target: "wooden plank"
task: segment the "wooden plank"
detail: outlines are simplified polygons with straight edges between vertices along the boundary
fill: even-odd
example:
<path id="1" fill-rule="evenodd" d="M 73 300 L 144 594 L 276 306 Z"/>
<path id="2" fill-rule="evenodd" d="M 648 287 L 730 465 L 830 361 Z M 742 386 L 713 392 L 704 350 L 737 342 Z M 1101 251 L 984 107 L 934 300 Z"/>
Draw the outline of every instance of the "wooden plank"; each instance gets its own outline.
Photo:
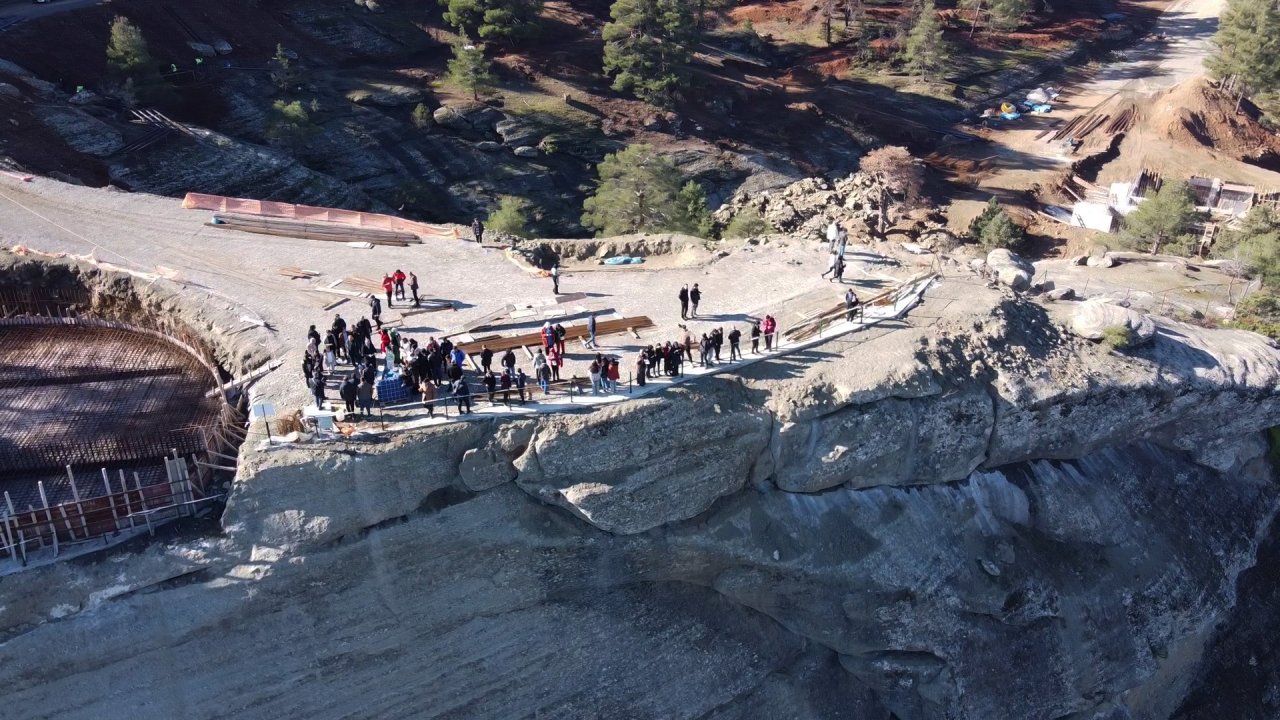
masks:
<path id="1" fill-rule="evenodd" d="M 514 349 L 526 346 L 540 347 L 542 343 L 540 330 L 512 336 L 485 339 L 459 345 L 466 354 L 479 353 L 481 341 L 497 354 L 509 349 Z M 628 328 L 639 330 L 655 326 L 652 320 L 646 316 L 635 316 L 597 322 L 597 336 L 627 332 Z M 589 337 L 585 323 L 566 327 L 566 341 Z"/>

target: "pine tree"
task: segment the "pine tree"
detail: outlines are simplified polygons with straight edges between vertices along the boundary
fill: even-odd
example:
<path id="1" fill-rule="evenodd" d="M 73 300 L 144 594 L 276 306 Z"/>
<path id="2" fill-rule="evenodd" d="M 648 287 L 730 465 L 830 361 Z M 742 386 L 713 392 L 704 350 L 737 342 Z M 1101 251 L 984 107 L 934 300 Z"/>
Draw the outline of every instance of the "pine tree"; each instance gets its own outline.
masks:
<path id="1" fill-rule="evenodd" d="M 137 27 L 125 17 L 117 16 L 112 22 L 109 41 L 106 52 L 111 69 L 123 76 L 133 76 L 145 68 L 152 67 L 154 63 L 145 40 Z"/>
<path id="2" fill-rule="evenodd" d="M 1206 63 L 1211 72 L 1220 79 L 1235 79 L 1241 94 L 1263 94 L 1280 90 L 1280 9 L 1274 0 L 1229 0 L 1213 40 L 1218 49 Z"/>
<path id="3" fill-rule="evenodd" d="M 502 40 L 522 38 L 536 34 L 538 16 L 542 8 L 542 0 L 440 0 L 440 4 L 445 8 L 444 19 L 466 36 L 483 38 L 489 40 Z"/>
<path id="4" fill-rule="evenodd" d="M 1265 206 L 1257 206 L 1250 211 L 1236 229 L 1224 232 L 1213 247 L 1213 255 L 1218 258 L 1227 258 L 1237 261 L 1247 275 L 1261 280 L 1264 286 L 1272 288 L 1280 287 L 1280 220 L 1275 211 Z"/>
<path id="5" fill-rule="evenodd" d="M 489 94 L 495 87 L 496 79 L 492 72 L 492 62 L 484 56 L 483 50 L 464 41 L 453 46 L 453 58 L 448 62 L 447 77 L 449 82 L 471 93 L 474 100 L 478 100 L 481 94 Z"/>
<path id="6" fill-rule="evenodd" d="M 918 76 L 927 82 L 941 69 L 950 56 L 943 37 L 942 28 L 933 0 L 924 0 L 921 6 L 916 20 L 906 38 L 903 54 L 907 70 L 910 74 Z"/>
<path id="7" fill-rule="evenodd" d="M 689 61 L 688 45 L 695 32 L 695 21 L 688 4 L 682 0 L 616 0 L 610 10 L 613 21 L 604 26 L 604 73 L 614 76 L 613 89 L 620 91 L 629 91 L 643 101 L 660 105 L 669 104 L 672 94 L 685 83 L 685 67 Z"/>
<path id="8" fill-rule="evenodd" d="M 1146 199 L 1123 221 L 1123 237 L 1136 245 L 1150 244 L 1150 252 L 1156 255 L 1165 244 L 1175 243 L 1185 246 L 1190 244 L 1190 233 L 1200 217 L 1195 205 L 1195 198 L 1187 182 L 1165 182 L 1154 196 Z"/>
<path id="9" fill-rule="evenodd" d="M 526 238 L 530 236 L 529 226 L 533 212 L 531 204 L 525 199 L 513 196 L 500 196 L 497 208 L 489 215 L 486 225 L 490 230 L 516 236 L 522 238 Z"/>
<path id="10" fill-rule="evenodd" d="M 163 104 L 173 99 L 173 91 L 158 70 L 140 30 L 126 18 L 118 15 L 112 22 L 109 41 L 106 51 L 109 73 L 120 85 L 125 96 L 150 104 Z"/>
<path id="11" fill-rule="evenodd" d="M 661 231 L 706 234 L 710 227 L 704 192 L 695 182 L 684 183 L 681 174 L 671 161 L 657 154 L 648 145 L 632 145 L 617 153 L 608 156 L 596 167 L 601 181 L 595 193 L 584 202 L 583 224 L 597 230 L 602 236 Z"/>
<path id="12" fill-rule="evenodd" d="M 1030 9 L 1029 0 L 960 0 L 959 7 L 972 13 L 970 37 L 985 15 L 986 19 L 987 29 L 1010 30 L 1017 27 Z"/>

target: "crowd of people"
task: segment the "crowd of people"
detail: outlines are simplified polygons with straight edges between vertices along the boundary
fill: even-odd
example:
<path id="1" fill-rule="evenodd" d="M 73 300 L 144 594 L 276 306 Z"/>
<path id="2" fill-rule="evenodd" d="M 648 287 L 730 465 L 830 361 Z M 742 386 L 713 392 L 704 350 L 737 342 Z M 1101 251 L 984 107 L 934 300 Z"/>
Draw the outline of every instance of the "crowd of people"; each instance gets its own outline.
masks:
<path id="1" fill-rule="evenodd" d="M 447 338 L 429 337 L 425 345 L 383 325 L 381 300 L 376 293 L 370 297 L 370 316 L 350 325 L 338 313 L 322 336 L 314 324 L 309 329 L 302 371 L 319 409 L 325 406 L 328 383 L 337 378 L 337 391 L 348 415 L 371 416 L 375 402 L 386 400 L 381 394 L 402 398 L 415 395 L 432 418 L 439 403 L 455 403 L 460 414 L 471 413 L 478 396 L 492 405 L 534 402 L 534 384 L 547 396 L 555 384 L 569 383 L 570 391 L 588 392 L 584 379 L 563 378 L 568 331 L 563 324 L 545 322 L 539 332 L 541 344 L 532 358 L 532 377 L 518 364 L 515 350 L 506 348 L 494 363 L 496 353 L 484 344 L 477 354 L 479 363 L 468 370 L 469 355 Z M 587 369 L 591 395 L 619 393 L 623 380 L 644 387 L 650 379 L 681 376 L 687 364 L 710 368 L 774 349 L 778 326 L 772 314 L 751 322 L 746 329 L 718 326 L 699 334 L 681 323 L 682 337 L 641 347 L 634 357 L 633 365 L 624 371 L 623 359 L 600 351 L 596 313 L 589 313 L 581 338 L 585 349 L 594 353 Z M 382 287 L 387 308 L 397 302 L 420 305 L 418 277 L 398 269 L 383 276 Z M 847 233 L 834 221 L 828 231 L 834 279 L 840 279 Z M 697 283 L 683 286 L 678 293 L 682 320 L 697 319 L 702 292 Z M 846 319 L 852 321 L 862 306 L 851 287 L 845 294 Z M 477 241 L 483 236 L 481 226 L 473 228 Z M 744 338 L 750 340 L 750 351 L 743 350 Z M 551 277 L 558 285 L 558 272 Z"/>

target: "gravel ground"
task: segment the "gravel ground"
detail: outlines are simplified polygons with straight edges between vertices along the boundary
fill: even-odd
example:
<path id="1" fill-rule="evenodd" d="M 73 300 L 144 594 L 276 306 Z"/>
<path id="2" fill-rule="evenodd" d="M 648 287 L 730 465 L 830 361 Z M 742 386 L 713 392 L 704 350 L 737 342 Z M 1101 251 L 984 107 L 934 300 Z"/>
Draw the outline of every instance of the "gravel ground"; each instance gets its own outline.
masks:
<path id="1" fill-rule="evenodd" d="M 143 271 L 170 270 L 239 305 L 245 317 L 259 317 L 277 330 L 263 342 L 270 354 L 283 360 L 284 366 L 255 385 L 254 395 L 284 404 L 304 404 L 308 395 L 299 369 L 308 325 L 327 326 L 337 311 L 351 323 L 367 315 L 367 300 L 353 299 L 328 312 L 321 308 L 339 297 L 306 290 L 351 275 L 378 279 L 397 268 L 418 273 L 422 297 L 453 300 L 458 311 L 416 314 L 406 318 L 401 333 L 420 340 L 457 330 L 465 323 L 508 305 L 553 298 L 550 279 L 534 277 L 497 251 L 464 241 L 439 239 L 404 248 L 355 249 L 343 244 L 251 234 L 205 226 L 212 213 L 181 209 L 178 199 L 85 188 L 40 178 L 28 183 L 0 176 L 0 235 L 5 245 L 23 245 L 46 252 L 93 253 L 96 258 Z M 641 341 L 625 335 L 603 336 L 600 343 L 604 353 L 621 355 L 627 365 L 640 345 L 682 337 L 677 293 L 681 285 L 698 283 L 703 291 L 701 318 L 688 324 L 695 333 L 736 324 L 746 332 L 748 316 L 772 312 L 783 329 L 814 308 L 839 302 L 844 289 L 818 277 L 827 265 L 818 245 L 775 239 L 761 245 L 731 244 L 729 253 L 702 267 L 564 274 L 561 291 L 590 293 L 583 303 L 588 309 L 651 317 L 657 326 L 641 332 Z M 916 272 L 865 248 L 852 248 L 846 277 L 864 297 Z M 564 373 L 584 376 L 592 354 L 570 344 Z M 289 279 L 276 272 L 285 265 L 321 272 L 314 281 Z M 399 305 L 384 311 L 384 320 L 400 318 Z M 531 373 L 531 362 L 519 352 L 519 364 Z"/>

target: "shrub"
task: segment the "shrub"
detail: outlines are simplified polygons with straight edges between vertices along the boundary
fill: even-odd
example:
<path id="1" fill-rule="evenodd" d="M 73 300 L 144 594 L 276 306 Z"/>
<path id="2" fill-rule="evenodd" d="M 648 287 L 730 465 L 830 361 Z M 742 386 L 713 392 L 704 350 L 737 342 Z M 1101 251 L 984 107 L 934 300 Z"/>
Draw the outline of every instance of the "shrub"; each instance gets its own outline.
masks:
<path id="1" fill-rule="evenodd" d="M 970 225 L 969 234 L 986 250 L 1001 248 L 1015 250 L 1019 248 L 1025 239 L 1024 232 L 1000 205 L 997 199 L 992 197 L 983 211 Z"/>
<path id="2" fill-rule="evenodd" d="M 1254 293 L 1243 298 L 1235 307 L 1235 316 L 1231 323 L 1233 327 L 1252 331 L 1276 339 L 1280 339 L 1280 296 L 1272 292 L 1263 291 Z"/>
<path id="3" fill-rule="evenodd" d="M 1102 343 L 1112 350 L 1117 351 L 1122 351 L 1130 347 L 1133 341 L 1133 334 L 1130 328 L 1125 325 L 1113 325 L 1104 328 L 1103 332 Z"/>
<path id="4" fill-rule="evenodd" d="M 425 130 L 430 128 L 434 123 L 433 114 L 428 110 L 424 104 L 420 103 L 414 107 L 411 116 L 411 120 L 414 126 L 420 130 Z"/>
<path id="5" fill-rule="evenodd" d="M 276 100 L 273 104 L 268 117 L 266 136 L 273 143 L 288 145 L 299 144 L 316 132 L 317 128 L 311 121 L 308 113 L 300 101 L 286 102 L 282 100 Z"/>
<path id="6" fill-rule="evenodd" d="M 486 225 L 489 230 L 508 234 L 523 238 L 530 237 L 529 226 L 532 214 L 532 206 L 527 200 L 513 196 L 500 196 L 497 208 L 489 215 Z"/>
<path id="7" fill-rule="evenodd" d="M 755 237 L 776 232 L 774 228 L 767 222 L 755 207 L 747 207 L 740 212 L 728 223 L 722 235 L 727 238 Z"/>

